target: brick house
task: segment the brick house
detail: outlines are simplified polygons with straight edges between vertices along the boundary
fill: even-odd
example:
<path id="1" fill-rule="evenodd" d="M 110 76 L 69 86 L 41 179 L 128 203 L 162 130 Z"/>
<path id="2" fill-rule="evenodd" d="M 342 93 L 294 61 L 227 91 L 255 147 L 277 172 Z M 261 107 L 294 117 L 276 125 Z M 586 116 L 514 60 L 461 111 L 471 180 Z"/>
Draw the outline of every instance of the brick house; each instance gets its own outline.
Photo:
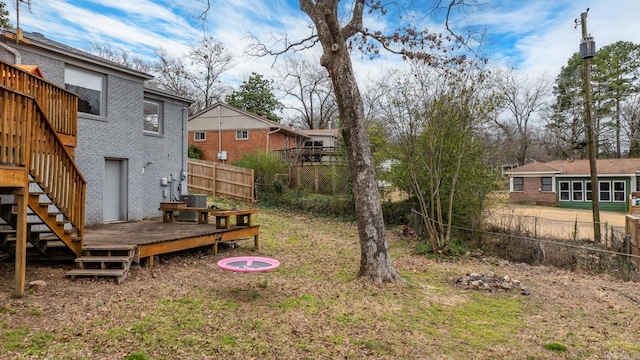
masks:
<path id="1" fill-rule="evenodd" d="M 591 209 L 591 201 L 593 194 L 591 183 L 589 160 L 556 160 L 545 163 L 533 162 L 504 172 L 509 176 L 509 188 L 510 202 L 515 203 L 548 205 L 566 208 Z M 608 211 L 619 211 L 624 212 L 628 210 L 628 201 L 634 192 L 640 191 L 640 159 L 636 158 L 628 159 L 600 159 L 596 161 L 598 176 L 598 186 L 596 190 L 599 197 L 600 209 Z"/>
<path id="2" fill-rule="evenodd" d="M 244 154 L 257 151 L 268 151 L 289 149 L 300 147 L 308 136 L 285 125 L 273 122 L 268 119 L 224 103 L 217 103 L 199 112 L 190 117 L 188 121 L 188 144 L 198 147 L 201 152 L 201 159 L 214 162 L 227 162 L 231 163 L 241 158 Z"/>
<path id="3" fill-rule="evenodd" d="M 78 95 L 78 116 L 77 145 L 74 150 L 74 160 L 87 184 L 84 221 L 87 225 L 115 221 L 130 221 L 159 216 L 158 206 L 160 202 L 178 197 L 180 191 L 186 191 L 186 184 L 181 184 L 186 167 L 187 153 L 187 108 L 192 101 L 173 94 L 147 87 L 144 82 L 153 76 L 120 65 L 91 54 L 51 40 L 39 33 L 25 33 L 23 39 L 16 41 L 14 32 L 6 32 L 0 36 L 0 59 L 8 63 L 36 65 L 45 80 Z"/>

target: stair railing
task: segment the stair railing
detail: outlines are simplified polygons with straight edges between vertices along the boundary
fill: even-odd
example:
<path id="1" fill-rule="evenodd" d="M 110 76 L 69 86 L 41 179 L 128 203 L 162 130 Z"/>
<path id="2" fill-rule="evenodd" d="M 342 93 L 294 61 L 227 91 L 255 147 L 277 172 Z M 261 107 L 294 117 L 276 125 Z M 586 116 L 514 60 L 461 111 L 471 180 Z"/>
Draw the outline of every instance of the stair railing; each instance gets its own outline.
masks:
<path id="1" fill-rule="evenodd" d="M 63 88 L 55 84 L 0 60 L 0 84 L 10 89 L 15 90 L 20 93 L 34 97 L 38 103 L 38 105 L 57 133 L 64 136 L 70 136 L 76 139 L 78 128 L 78 119 L 77 96 Z"/>
<path id="2" fill-rule="evenodd" d="M 63 144 L 59 136 L 33 97 L 18 93 L 4 86 L 0 86 L 0 104 L 2 108 L 0 123 L 0 139 L 1 143 L 0 162 L 28 168 L 31 175 L 56 206 L 71 223 L 76 230 L 82 243 L 84 232 L 84 206 L 86 195 L 86 181 L 81 174 L 72 158 Z M 77 246 L 66 244 L 75 250 L 81 248 L 81 244 Z"/>

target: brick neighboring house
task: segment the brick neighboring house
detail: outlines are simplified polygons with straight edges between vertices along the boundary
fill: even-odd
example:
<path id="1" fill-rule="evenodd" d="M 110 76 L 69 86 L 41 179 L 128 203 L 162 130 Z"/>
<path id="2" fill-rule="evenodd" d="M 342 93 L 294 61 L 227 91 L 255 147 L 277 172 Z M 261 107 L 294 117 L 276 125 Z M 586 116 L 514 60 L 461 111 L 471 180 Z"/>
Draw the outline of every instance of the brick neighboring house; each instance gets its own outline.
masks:
<path id="1" fill-rule="evenodd" d="M 186 191 L 186 184 L 182 184 L 181 174 L 186 171 L 187 149 L 187 108 L 192 101 L 166 92 L 146 87 L 144 82 L 153 76 L 120 65 L 91 54 L 48 39 L 40 33 L 24 33 L 25 38 L 17 43 L 14 32 L 5 32 L 0 37 L 0 58 L 9 63 L 36 65 L 45 79 L 79 95 L 77 146 L 75 148 L 75 161 L 87 184 L 85 207 L 85 224 L 94 224 L 113 221 L 131 221 L 160 216 L 159 203 L 178 196 L 180 191 Z M 170 180 L 164 185 L 163 179 Z"/>
<path id="2" fill-rule="evenodd" d="M 188 144 L 198 147 L 202 153 L 201 159 L 216 162 L 232 162 L 240 159 L 244 154 L 257 151 L 283 150 L 301 146 L 308 136 L 285 125 L 273 122 L 264 117 L 260 116 L 224 103 L 217 103 L 195 114 L 188 120 Z"/>
<path id="3" fill-rule="evenodd" d="M 585 209 L 591 209 L 591 201 L 593 194 L 591 183 L 589 160 L 556 160 L 545 163 L 533 162 L 505 172 L 510 177 L 509 186 L 510 202 L 515 203 L 550 205 L 566 208 Z M 600 159 L 596 161 L 598 176 L 598 186 L 596 190 L 599 197 L 601 210 L 624 212 L 628 210 L 628 200 L 633 193 L 640 190 L 640 158 L 630 159 Z"/>

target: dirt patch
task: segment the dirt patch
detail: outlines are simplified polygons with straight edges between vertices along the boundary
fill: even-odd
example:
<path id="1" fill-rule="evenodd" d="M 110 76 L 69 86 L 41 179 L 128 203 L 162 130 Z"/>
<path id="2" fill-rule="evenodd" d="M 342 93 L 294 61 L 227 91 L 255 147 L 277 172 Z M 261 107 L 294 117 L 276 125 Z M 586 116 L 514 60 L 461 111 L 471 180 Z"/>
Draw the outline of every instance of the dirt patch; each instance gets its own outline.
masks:
<path id="1" fill-rule="evenodd" d="M 537 217 L 542 218 L 570 222 L 578 221 L 581 222 L 592 222 L 592 213 L 590 210 L 576 209 L 568 209 L 548 206 L 532 205 L 503 204 L 493 207 L 491 210 L 492 215 L 507 214 L 512 213 L 516 215 Z M 625 227 L 625 213 L 601 211 L 600 216 L 601 222 L 605 222 L 614 226 Z"/>

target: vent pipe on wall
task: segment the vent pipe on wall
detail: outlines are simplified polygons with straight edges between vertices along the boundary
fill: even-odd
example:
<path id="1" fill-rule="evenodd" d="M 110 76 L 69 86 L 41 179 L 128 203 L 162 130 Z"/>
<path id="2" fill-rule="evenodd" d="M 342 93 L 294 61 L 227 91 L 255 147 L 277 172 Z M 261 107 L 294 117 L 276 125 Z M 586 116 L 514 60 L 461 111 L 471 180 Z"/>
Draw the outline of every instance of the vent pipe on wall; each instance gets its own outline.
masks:
<path id="1" fill-rule="evenodd" d="M 21 56 L 17 49 L 13 48 L 14 47 L 9 46 L 2 42 L 0 42 L 0 46 L 14 55 L 14 64 L 17 65 L 21 65 Z"/>

